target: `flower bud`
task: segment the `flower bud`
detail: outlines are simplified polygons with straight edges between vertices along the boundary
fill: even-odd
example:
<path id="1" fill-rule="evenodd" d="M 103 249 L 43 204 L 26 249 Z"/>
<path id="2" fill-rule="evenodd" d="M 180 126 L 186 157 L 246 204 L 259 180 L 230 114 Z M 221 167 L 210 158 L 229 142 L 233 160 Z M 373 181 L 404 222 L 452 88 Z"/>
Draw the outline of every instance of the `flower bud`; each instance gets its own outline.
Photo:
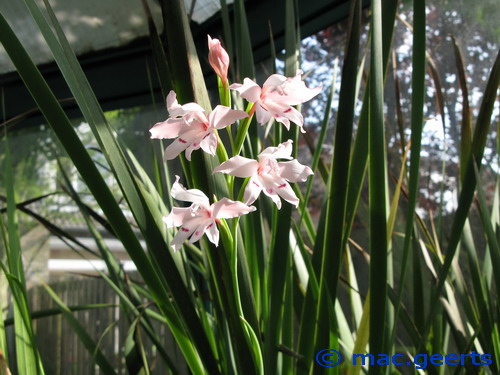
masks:
<path id="1" fill-rule="evenodd" d="M 213 39 L 208 35 L 209 56 L 208 54 L 209 63 L 216 73 L 221 79 L 223 83 L 224 87 L 226 87 L 228 82 L 227 74 L 230 60 L 228 55 L 218 39 Z"/>

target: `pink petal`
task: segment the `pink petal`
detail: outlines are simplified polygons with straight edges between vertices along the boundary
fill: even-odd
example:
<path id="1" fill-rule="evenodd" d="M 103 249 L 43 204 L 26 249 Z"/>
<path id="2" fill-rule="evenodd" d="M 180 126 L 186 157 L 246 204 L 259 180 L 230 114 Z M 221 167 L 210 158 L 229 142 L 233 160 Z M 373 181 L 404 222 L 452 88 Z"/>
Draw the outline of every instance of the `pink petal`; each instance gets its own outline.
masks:
<path id="1" fill-rule="evenodd" d="M 201 146 L 201 141 L 202 137 L 201 137 L 196 141 L 194 141 L 191 145 L 186 148 L 185 155 L 187 160 L 190 161 L 191 161 L 191 155 L 193 151 L 198 150 Z"/>
<path id="2" fill-rule="evenodd" d="M 164 159 L 169 160 L 173 159 L 179 155 L 180 153 L 188 148 L 200 138 L 200 131 L 193 122 L 193 125 L 188 127 L 188 131 L 180 134 L 178 138 L 171 143 L 165 150 Z M 190 160 L 190 153 L 189 155 L 188 160 Z"/>
<path id="3" fill-rule="evenodd" d="M 281 201 L 277 192 L 277 187 L 282 185 L 283 180 L 277 176 L 261 176 L 261 180 L 263 184 L 263 190 L 264 194 L 271 198 L 276 205 L 279 210 L 282 206 Z"/>
<path id="4" fill-rule="evenodd" d="M 217 248 L 219 241 L 219 232 L 216 224 L 214 220 L 213 223 L 213 225 L 207 227 L 205 232 L 210 242 L 212 242 Z"/>
<path id="5" fill-rule="evenodd" d="M 192 103 L 187 103 L 183 105 L 182 106 L 182 110 L 186 113 L 184 114 L 195 113 L 203 113 L 206 111 L 201 106 L 196 103 L 190 102 Z"/>
<path id="6" fill-rule="evenodd" d="M 208 124 L 208 119 L 204 112 L 194 111 L 189 113 L 184 116 L 185 120 L 189 123 L 190 126 L 195 127 L 199 129 L 205 130 Z"/>
<path id="7" fill-rule="evenodd" d="M 237 217 L 254 211 L 257 209 L 253 206 L 248 206 L 241 202 L 237 201 L 233 201 L 227 198 L 224 198 L 219 201 L 213 204 L 212 217 L 223 219 L 227 219 Z"/>
<path id="8" fill-rule="evenodd" d="M 290 122 L 288 118 L 280 116 L 281 115 L 277 114 L 275 116 L 275 120 L 283 124 L 287 130 L 290 130 Z"/>
<path id="9" fill-rule="evenodd" d="M 164 160 L 171 160 L 178 156 L 181 152 L 185 150 L 190 144 L 188 141 L 181 136 L 176 139 L 165 149 L 164 156 Z"/>
<path id="10" fill-rule="evenodd" d="M 175 138 L 183 131 L 185 131 L 188 126 L 182 118 L 178 119 L 174 119 L 170 118 L 165 121 L 156 123 L 153 127 L 149 130 L 151 134 L 151 138 L 160 139 L 166 139 Z"/>
<path id="11" fill-rule="evenodd" d="M 218 138 L 216 134 L 212 131 L 206 133 L 200 143 L 201 148 L 206 152 L 212 155 L 215 155 L 218 142 Z"/>
<path id="12" fill-rule="evenodd" d="M 301 127 L 303 123 L 303 118 L 301 114 L 297 110 L 293 108 L 288 104 L 284 103 L 283 98 L 287 98 L 276 94 L 271 96 L 267 96 L 262 103 L 262 108 L 266 108 L 269 112 L 270 116 L 273 116 L 277 122 L 283 123 L 288 130 L 290 126 L 290 119 L 296 123 Z"/>
<path id="13" fill-rule="evenodd" d="M 193 211 L 191 207 L 183 208 L 173 207 L 169 215 L 163 217 L 163 222 L 166 224 L 167 228 L 177 227 L 181 225 L 188 220 L 193 218 Z"/>
<path id="14" fill-rule="evenodd" d="M 266 106 L 264 102 L 259 101 L 256 105 L 256 118 L 258 123 L 262 125 L 266 124 L 271 118 L 272 116 Z"/>
<path id="15" fill-rule="evenodd" d="M 280 170 L 280 176 L 291 182 L 302 182 L 306 181 L 309 176 L 314 174 L 310 167 L 303 165 L 294 159 L 294 160 L 286 162 L 278 162 Z"/>
<path id="16" fill-rule="evenodd" d="M 255 160 L 239 156 L 234 156 L 214 169 L 214 173 L 219 172 L 242 178 L 249 177 L 256 174 L 259 166 L 259 163 Z"/>
<path id="17" fill-rule="evenodd" d="M 241 97 L 245 99 L 249 102 L 253 102 L 254 103 L 260 100 L 261 92 L 261 88 L 255 82 L 248 78 L 245 78 L 243 84 L 233 84 L 228 88 L 238 91 Z"/>
<path id="18" fill-rule="evenodd" d="M 263 87 L 265 88 L 271 86 L 279 86 L 286 82 L 287 78 L 285 76 L 277 74 L 273 74 L 264 82 Z"/>
<path id="19" fill-rule="evenodd" d="M 182 107 L 179 104 L 176 98 L 176 94 L 175 91 L 171 90 L 168 95 L 166 99 L 166 103 L 167 109 L 170 115 L 174 117 L 182 115 L 182 113 L 178 111 L 182 111 Z"/>
<path id="20" fill-rule="evenodd" d="M 299 202 L 300 202 L 292 188 L 287 182 L 283 180 L 276 188 L 277 194 L 285 200 L 290 203 L 296 207 L 298 207 Z"/>
<path id="21" fill-rule="evenodd" d="M 288 109 L 284 111 L 279 113 L 280 117 L 276 117 L 276 120 L 280 122 L 285 123 L 285 122 L 289 124 L 288 120 L 292 121 L 294 123 L 299 126 L 302 133 L 306 133 L 303 127 L 303 122 L 304 122 L 302 114 L 294 108 L 293 107 L 289 107 Z M 289 128 L 287 125 L 287 129 Z"/>
<path id="22" fill-rule="evenodd" d="M 193 233 L 193 234 L 189 240 L 190 245 L 191 244 L 199 240 L 203 235 L 207 229 L 207 227 L 211 225 L 215 225 L 215 223 L 213 219 L 203 221 L 200 225 L 198 225 Z"/>
<path id="23" fill-rule="evenodd" d="M 170 244 L 176 252 L 177 251 L 182 247 L 182 245 L 187 238 L 192 235 L 196 227 L 197 226 L 192 226 L 184 225 L 179 228 L 179 229 L 177 233 L 174 237 Z"/>
<path id="24" fill-rule="evenodd" d="M 209 207 L 209 200 L 207 196 L 201 191 L 197 189 L 192 189 L 186 190 L 183 185 L 179 183 L 180 177 L 176 175 L 176 180 L 173 185 L 171 189 L 170 193 L 173 198 L 177 200 L 190 202 L 199 204 L 205 207 Z"/>
<path id="25" fill-rule="evenodd" d="M 259 155 L 259 160 L 260 158 L 285 159 L 292 159 L 291 155 L 292 151 L 292 146 L 293 142 L 292 140 L 288 140 L 280 144 L 276 147 L 268 147 L 262 151 Z"/>
<path id="26" fill-rule="evenodd" d="M 296 76 L 288 79 L 282 86 L 283 91 L 287 94 L 283 101 L 290 105 L 297 105 L 305 102 L 311 100 L 315 96 L 319 94 L 322 89 L 321 85 L 313 89 L 307 88 L 304 82 L 301 78 L 302 73 L 299 69 Z"/>
<path id="27" fill-rule="evenodd" d="M 183 116 L 189 113 L 194 112 L 204 112 L 204 109 L 196 103 L 188 103 L 184 105 L 179 105 L 179 104 L 176 98 L 176 94 L 172 89 L 168 95 L 166 101 L 168 111 L 171 117 Z"/>
<path id="28" fill-rule="evenodd" d="M 244 196 L 244 202 L 248 205 L 254 203 L 260 194 L 263 188 L 262 182 L 261 182 L 259 176 L 255 176 L 250 178 L 245 189 Z"/>
<path id="29" fill-rule="evenodd" d="M 243 118 L 248 117 L 248 114 L 244 111 L 237 110 L 233 110 L 230 108 L 223 106 L 219 105 L 208 115 L 209 122 L 211 127 L 216 129 L 220 129 L 224 128 Z"/>

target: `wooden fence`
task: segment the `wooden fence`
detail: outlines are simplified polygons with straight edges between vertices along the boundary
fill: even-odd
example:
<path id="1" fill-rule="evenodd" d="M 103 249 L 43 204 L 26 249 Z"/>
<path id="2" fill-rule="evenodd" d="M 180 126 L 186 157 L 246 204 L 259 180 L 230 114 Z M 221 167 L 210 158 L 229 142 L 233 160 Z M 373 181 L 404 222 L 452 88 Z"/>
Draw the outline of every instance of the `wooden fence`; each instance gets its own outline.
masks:
<path id="1" fill-rule="evenodd" d="M 88 352 L 62 315 L 34 319 L 33 323 L 39 349 L 45 369 L 46 375 L 82 375 L 103 374 L 92 359 L 92 354 Z M 93 338 L 105 356 L 114 367 L 118 374 L 128 374 L 125 361 L 124 346 L 129 327 L 129 322 L 120 307 L 105 308 L 74 312 L 75 316 Z M 50 284 L 60 298 L 69 306 L 104 303 L 119 305 L 119 300 L 115 293 L 103 280 L 96 278 L 76 278 Z M 180 352 L 173 338 L 166 325 L 156 321 L 151 321 L 166 351 L 179 370 L 179 374 L 189 374 L 188 370 Z M 55 308 L 55 304 L 42 286 L 37 286 L 29 290 L 29 297 L 32 311 L 36 311 Z M 170 374 L 145 333 L 141 334 L 144 343 L 152 374 Z M 13 374 L 17 374 L 15 363 L 14 342 L 14 333 L 12 327 L 7 327 L 7 335 L 11 370 Z"/>

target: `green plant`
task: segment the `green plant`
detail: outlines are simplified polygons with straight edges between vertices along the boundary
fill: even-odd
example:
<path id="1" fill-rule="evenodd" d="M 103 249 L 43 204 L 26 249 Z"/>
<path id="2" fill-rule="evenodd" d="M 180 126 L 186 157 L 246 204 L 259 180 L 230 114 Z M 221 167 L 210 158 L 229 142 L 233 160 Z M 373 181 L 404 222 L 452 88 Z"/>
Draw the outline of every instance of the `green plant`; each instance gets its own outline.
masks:
<path id="1" fill-rule="evenodd" d="M 304 196 L 294 183 L 282 198 L 297 205 L 296 210 L 270 193 L 276 205 L 261 197 L 256 201 L 252 184 L 264 183 L 252 172 L 233 171 L 243 164 L 271 162 L 260 154 L 268 146 L 287 148 L 287 155 L 296 157 L 300 129 L 293 125 L 285 128 L 275 121 L 264 139 L 256 122 L 264 122 L 265 93 L 249 94 L 247 77 L 254 79 L 253 56 L 243 0 L 235 0 L 235 29 L 233 34 L 224 0 L 222 6 L 228 54 L 208 57 L 217 70 L 220 105 L 238 108 L 234 113 L 217 106 L 213 112 L 187 18 L 180 0 L 162 1 L 166 40 L 161 39 L 144 0 L 158 76 L 172 119 L 151 129 L 155 137 L 176 139 L 159 158 L 171 160 L 180 153 L 179 142 L 191 147 L 181 159 L 186 187 L 198 190 L 192 215 L 198 215 L 200 207 L 211 218 L 194 223 L 182 219 L 189 208 L 175 208 L 171 197 L 194 202 L 176 181 L 171 189 L 170 160 L 163 174 L 156 159 L 155 178 L 150 178 L 141 165 L 113 133 L 47 0 L 43 0 L 48 19 L 34 0 L 25 0 L 94 136 L 121 191 L 120 198 L 113 195 L 52 92 L 1 14 L 0 39 L 35 101 L 104 214 L 104 219 L 83 203 L 60 162 L 63 188 L 79 207 L 109 272 L 100 275 L 115 291 L 131 325 L 126 344 L 128 369 L 132 373 L 152 371 L 138 330 L 143 330 L 159 349 L 160 356 L 174 374 L 179 372 L 175 363 L 161 346 L 151 323 L 152 319 L 168 325 L 192 373 L 257 374 L 359 373 L 382 374 L 390 370 L 405 373 L 404 367 L 377 361 L 367 367 L 347 361 L 337 367 L 323 367 L 315 361 L 316 353 L 326 349 L 338 350 L 349 360 L 353 354 L 391 355 L 404 353 L 413 365 L 435 375 L 446 370 L 433 362 L 422 364 L 415 355 L 480 352 L 491 356 L 491 363 L 479 368 L 472 363 L 447 368 L 450 374 L 464 370 L 497 373 L 500 354 L 498 290 L 500 269 L 498 210 L 498 176 L 492 213 L 480 185 L 480 168 L 500 80 L 500 58 L 493 65 L 472 132 L 470 108 L 463 113 L 460 197 L 448 238 L 437 235 L 432 217 L 427 222 L 416 214 L 420 165 L 426 66 L 426 2 L 414 0 L 410 145 L 401 153 L 401 167 L 393 189 L 389 188 L 384 115 L 384 87 L 398 5 L 398 0 L 371 1 L 370 68 L 366 82 L 362 80 L 364 64 L 360 62 L 362 1 L 352 0 L 331 162 L 321 159 L 332 97 L 331 93 L 311 169 L 300 166 L 301 181 L 312 173 Z M 14 301 L 16 330 L 25 338 L 18 342 L 18 368 L 23 374 L 44 372 L 35 347 L 25 295 L 15 221 L 14 185 L 7 161 L 7 225 L 1 224 L 9 261 L 2 269 L 8 274 Z M 364 295 L 357 286 L 363 276 L 355 271 L 350 239 L 356 213 L 364 207 L 360 197 L 366 179 L 369 187 L 369 256 L 362 250 L 370 270 L 368 293 Z M 286 84 L 298 84 L 296 70 L 300 65 L 296 2 L 286 0 L 285 67 Z M 104 244 L 94 221 L 96 217 L 120 240 L 137 267 L 145 285 L 128 280 L 118 261 Z M 48 288 L 56 303 L 105 374 L 115 371 L 67 306 Z M 468 220 L 475 193 L 488 247 L 484 254 L 474 243 Z M 312 179 L 320 180 L 326 189 L 319 221 L 315 224 L 308 210 Z M 229 74 L 246 85 L 231 86 L 242 95 L 232 94 L 224 68 L 233 60 L 228 56 L 238 56 Z M 171 130 L 183 122 L 207 125 L 196 132 Z M 294 115 L 292 122 L 300 122 L 295 107 L 303 98 L 276 109 Z M 238 208 L 238 214 L 215 215 L 226 204 Z M 355 108 L 362 87 L 364 94 L 360 117 L 356 119 Z M 129 223 L 119 202 L 123 198 L 135 221 Z M 452 264 L 459 249 L 466 255 L 468 263 Z M 182 246 L 182 230 L 199 240 Z M 194 151 L 205 138 L 216 142 L 201 146 L 213 155 Z M 149 251 L 144 251 L 133 226 L 137 225 Z M 235 123 L 227 129 L 227 143 L 215 129 Z M 404 233 L 398 232 L 397 217 L 404 217 Z M 411 310 L 404 295 L 411 288 L 413 300 Z M 347 303 L 339 298 L 345 285 L 348 289 Z M 242 182 L 230 175 L 212 172 L 228 172 L 247 179 Z M 464 280 L 464 272 L 470 272 L 471 282 Z M 0 348 L 5 352 L 5 342 L 0 335 Z M 215 241 L 217 225 L 222 241 Z M 181 226 L 177 235 L 170 227 Z M 228 115 L 232 121 L 217 121 Z M 411 265 L 412 280 L 406 280 Z M 201 236 L 206 229 L 211 237 Z M 279 181 L 288 190 L 288 182 Z"/>

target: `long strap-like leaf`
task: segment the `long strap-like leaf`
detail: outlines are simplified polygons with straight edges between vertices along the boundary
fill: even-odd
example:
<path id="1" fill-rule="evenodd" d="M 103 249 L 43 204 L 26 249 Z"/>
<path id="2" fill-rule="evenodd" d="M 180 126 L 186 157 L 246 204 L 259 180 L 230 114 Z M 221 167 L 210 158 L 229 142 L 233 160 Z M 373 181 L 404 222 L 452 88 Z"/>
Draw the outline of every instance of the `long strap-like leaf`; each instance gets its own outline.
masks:
<path id="1" fill-rule="evenodd" d="M 370 293 L 371 297 L 370 306 L 370 351 L 374 356 L 384 352 L 384 344 L 386 328 L 387 288 L 387 234 L 385 165 L 386 167 L 385 148 L 383 77 L 384 73 L 382 48 L 382 0 L 374 0 L 372 4 L 372 21 L 371 26 L 372 34 L 370 76 L 369 127 L 369 196 L 370 218 Z M 370 366 L 369 375 L 384 374 L 384 368 L 380 366 Z"/>

